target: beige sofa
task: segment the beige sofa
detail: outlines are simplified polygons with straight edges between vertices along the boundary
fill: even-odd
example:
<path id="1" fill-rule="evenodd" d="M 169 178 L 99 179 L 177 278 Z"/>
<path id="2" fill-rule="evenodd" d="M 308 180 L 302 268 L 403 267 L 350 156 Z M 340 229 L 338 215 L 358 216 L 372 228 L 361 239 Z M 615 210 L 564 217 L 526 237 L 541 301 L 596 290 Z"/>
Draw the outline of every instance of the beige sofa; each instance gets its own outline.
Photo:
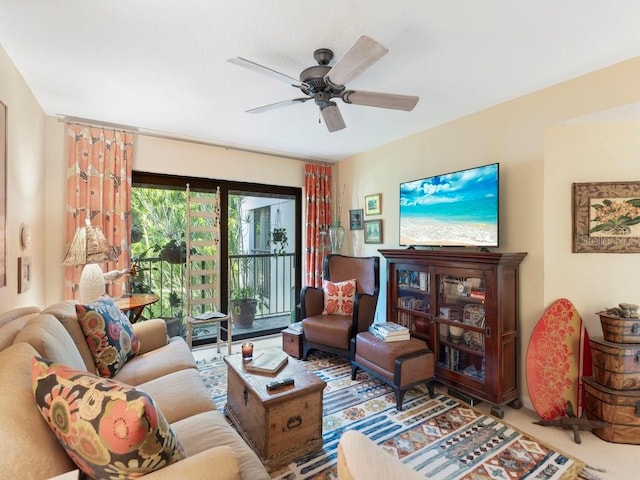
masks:
<path id="1" fill-rule="evenodd" d="M 396 480 L 424 480 L 424 477 L 404 464 L 398 459 L 385 451 L 362 433 L 354 430 L 348 430 L 341 436 L 338 446 L 338 459 L 337 468 L 339 480 L 369 480 L 373 479 Z"/>
<path id="2" fill-rule="evenodd" d="M 134 324 L 134 331 L 141 344 L 141 352 L 126 363 L 114 378 L 146 392 L 152 397 L 176 434 L 185 451 L 187 458 L 145 476 L 150 479 L 232 479 L 247 480 L 268 479 L 269 475 L 258 458 L 219 412 L 200 378 L 191 352 L 181 337 L 168 339 L 164 320 L 156 319 Z M 2 478 L 46 479 L 77 469 L 38 411 L 31 387 L 31 360 L 34 355 L 67 365 L 74 369 L 95 373 L 97 369 L 77 321 L 74 302 L 68 301 L 53 305 L 41 311 L 38 307 L 24 307 L 0 314 L 0 432 L 0 450 L 2 454 Z"/>

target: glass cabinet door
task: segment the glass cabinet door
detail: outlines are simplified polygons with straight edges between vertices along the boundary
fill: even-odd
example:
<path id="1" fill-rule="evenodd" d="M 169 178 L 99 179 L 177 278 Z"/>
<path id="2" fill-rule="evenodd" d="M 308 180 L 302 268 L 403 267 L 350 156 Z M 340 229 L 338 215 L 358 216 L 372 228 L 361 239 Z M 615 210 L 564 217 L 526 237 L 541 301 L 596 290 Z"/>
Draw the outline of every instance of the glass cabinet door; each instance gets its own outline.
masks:
<path id="1" fill-rule="evenodd" d="M 428 271 L 415 266 L 399 266 L 396 270 L 397 280 L 397 315 L 396 322 L 411 329 L 413 331 L 425 335 L 429 334 L 428 328 L 429 324 L 427 316 L 430 312 L 430 277 Z"/>
<path id="2" fill-rule="evenodd" d="M 468 377 L 484 384 L 485 380 L 485 282 L 483 277 L 460 277 L 452 275 L 437 275 L 438 293 L 438 309 L 435 315 L 437 341 L 436 356 L 438 365 L 449 372 Z"/>

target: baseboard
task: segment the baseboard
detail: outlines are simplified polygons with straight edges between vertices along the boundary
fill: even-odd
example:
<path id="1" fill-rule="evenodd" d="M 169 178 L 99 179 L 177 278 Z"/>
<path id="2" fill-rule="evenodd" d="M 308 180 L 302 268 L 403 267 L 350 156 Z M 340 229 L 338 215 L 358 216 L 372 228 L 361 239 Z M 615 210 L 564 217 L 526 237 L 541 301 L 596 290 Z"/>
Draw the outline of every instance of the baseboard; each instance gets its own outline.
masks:
<path id="1" fill-rule="evenodd" d="M 470 405 L 475 406 L 481 403 L 482 401 L 459 391 L 453 388 L 449 387 L 447 393 L 451 396 L 461 400 Z"/>

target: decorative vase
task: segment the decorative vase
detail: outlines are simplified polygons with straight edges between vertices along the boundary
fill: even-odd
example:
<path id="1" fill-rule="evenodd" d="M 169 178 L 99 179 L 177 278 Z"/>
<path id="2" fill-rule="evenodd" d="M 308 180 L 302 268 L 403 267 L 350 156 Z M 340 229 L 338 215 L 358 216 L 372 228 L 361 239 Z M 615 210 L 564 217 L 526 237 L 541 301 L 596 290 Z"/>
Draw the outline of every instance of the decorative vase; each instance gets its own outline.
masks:
<path id="1" fill-rule="evenodd" d="M 332 225 L 328 227 L 331 249 L 331 253 L 340 253 L 344 242 L 345 230 L 339 221 Z"/>

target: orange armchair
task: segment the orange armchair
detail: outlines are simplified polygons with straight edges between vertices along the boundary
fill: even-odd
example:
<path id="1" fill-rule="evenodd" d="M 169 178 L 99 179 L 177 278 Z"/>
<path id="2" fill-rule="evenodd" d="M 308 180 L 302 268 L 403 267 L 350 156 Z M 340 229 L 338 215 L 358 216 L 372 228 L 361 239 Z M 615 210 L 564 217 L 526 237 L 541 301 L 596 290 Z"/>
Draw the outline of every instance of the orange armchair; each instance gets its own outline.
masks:
<path id="1" fill-rule="evenodd" d="M 354 344 L 352 340 L 359 332 L 366 331 L 373 322 L 378 298 L 380 284 L 379 263 L 379 257 L 354 257 L 332 254 L 325 257 L 324 268 L 324 279 L 335 283 L 356 279 L 356 291 L 353 301 L 353 308 L 352 315 L 329 313 L 323 313 L 325 302 L 325 292 L 322 288 L 306 287 L 301 290 L 301 306 L 303 337 L 303 360 L 306 360 L 309 351 L 313 349 L 331 352 L 352 359 L 354 355 Z"/>

